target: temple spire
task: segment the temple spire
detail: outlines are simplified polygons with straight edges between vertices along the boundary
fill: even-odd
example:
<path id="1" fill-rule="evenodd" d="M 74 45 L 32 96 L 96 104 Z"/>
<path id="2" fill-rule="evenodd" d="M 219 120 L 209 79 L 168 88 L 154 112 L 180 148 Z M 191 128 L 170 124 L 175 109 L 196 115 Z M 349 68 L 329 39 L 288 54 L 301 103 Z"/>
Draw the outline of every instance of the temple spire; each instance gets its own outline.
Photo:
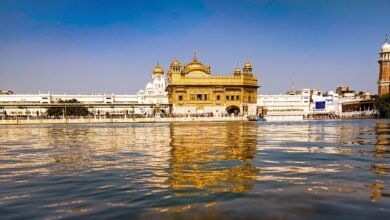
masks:
<path id="1" fill-rule="evenodd" d="M 195 49 L 194 52 L 194 57 L 193 59 L 196 63 L 197 59 L 197 53 Z"/>

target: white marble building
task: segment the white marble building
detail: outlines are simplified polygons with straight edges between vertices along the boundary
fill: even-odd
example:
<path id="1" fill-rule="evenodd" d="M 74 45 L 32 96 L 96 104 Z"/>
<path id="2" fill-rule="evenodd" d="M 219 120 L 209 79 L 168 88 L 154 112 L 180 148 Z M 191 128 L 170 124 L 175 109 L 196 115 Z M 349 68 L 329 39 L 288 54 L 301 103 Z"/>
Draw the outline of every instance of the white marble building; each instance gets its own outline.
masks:
<path id="1" fill-rule="evenodd" d="M 300 94 L 290 94 L 268 95 L 258 95 L 257 98 L 258 114 L 262 114 L 266 120 L 271 121 L 301 120 L 303 120 L 304 116 L 309 112 L 310 102 L 310 89 L 304 89 L 298 93 Z"/>
<path id="2" fill-rule="evenodd" d="M 166 77 L 164 76 L 164 72 L 160 65 L 158 65 L 154 68 L 151 81 L 147 83 L 144 90 L 139 90 L 136 95 L 132 95 L 100 94 L 54 94 L 50 93 L 28 94 L 0 93 L 0 115 L 24 115 L 35 116 L 45 114 L 47 107 L 40 106 L 36 104 L 46 104 L 57 103 L 61 100 L 68 100 L 75 99 L 79 102 L 87 105 L 91 113 L 95 115 L 105 115 L 108 113 L 112 115 L 124 115 L 133 114 L 150 115 L 155 114 L 153 106 L 157 104 L 168 104 L 168 98 L 166 90 Z M 160 110 L 167 111 L 167 105 L 160 106 Z M 20 104 L 20 106 L 15 106 L 16 104 Z"/>
<path id="3" fill-rule="evenodd" d="M 152 78 L 151 76 L 151 81 L 146 84 L 145 89 L 142 89 L 137 92 L 138 100 L 139 98 L 139 103 L 154 104 L 168 104 L 168 95 L 166 91 L 165 92 L 167 80 L 165 74 L 164 76 L 164 71 L 161 66 L 157 64 L 153 71 Z"/>

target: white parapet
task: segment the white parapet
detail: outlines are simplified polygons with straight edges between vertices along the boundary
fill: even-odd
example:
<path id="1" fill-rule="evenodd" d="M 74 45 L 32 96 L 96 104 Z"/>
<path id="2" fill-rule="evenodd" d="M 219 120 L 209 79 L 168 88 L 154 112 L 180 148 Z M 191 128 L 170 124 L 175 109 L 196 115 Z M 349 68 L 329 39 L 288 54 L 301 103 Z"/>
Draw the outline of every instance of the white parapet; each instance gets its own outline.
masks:
<path id="1" fill-rule="evenodd" d="M 302 121 L 304 119 L 303 116 L 304 115 L 267 115 L 263 118 L 267 121 Z"/>

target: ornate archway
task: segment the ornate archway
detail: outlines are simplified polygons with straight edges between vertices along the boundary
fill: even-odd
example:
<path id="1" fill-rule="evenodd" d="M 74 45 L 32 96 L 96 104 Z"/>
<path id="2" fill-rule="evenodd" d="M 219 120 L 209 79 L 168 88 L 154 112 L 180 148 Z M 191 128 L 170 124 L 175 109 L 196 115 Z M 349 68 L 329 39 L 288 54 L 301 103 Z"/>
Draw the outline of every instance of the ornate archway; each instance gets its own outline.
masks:
<path id="1" fill-rule="evenodd" d="M 240 108 L 234 105 L 230 105 L 232 106 L 228 106 L 226 109 L 227 112 L 230 116 L 231 114 L 238 115 L 240 112 Z"/>

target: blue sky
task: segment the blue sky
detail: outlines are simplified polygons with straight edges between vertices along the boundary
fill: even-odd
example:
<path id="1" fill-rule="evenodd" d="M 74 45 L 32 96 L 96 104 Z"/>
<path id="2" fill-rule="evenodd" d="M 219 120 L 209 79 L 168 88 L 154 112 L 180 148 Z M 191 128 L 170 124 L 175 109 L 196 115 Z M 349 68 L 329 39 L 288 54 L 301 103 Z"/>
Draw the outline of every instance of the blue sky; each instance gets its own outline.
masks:
<path id="1" fill-rule="evenodd" d="M 241 68 L 247 56 L 251 61 L 261 86 L 259 92 L 264 94 L 283 93 L 291 87 L 291 80 L 294 79 L 295 88 L 315 88 L 323 90 L 333 90 L 339 85 L 350 85 L 356 90 L 370 91 L 376 93 L 376 82 L 378 78 L 378 54 L 386 33 L 390 33 L 390 1 L 382 0 L 374 1 L 344 0 L 311 1 L 303 0 L 273 1 L 269 0 L 217 1 L 152 1 L 64 0 L 0 0 L 0 89 L 12 90 L 18 93 L 36 93 L 40 91 L 51 91 L 55 93 L 122 93 L 133 94 L 144 86 L 150 78 L 152 70 L 158 61 L 166 71 L 172 59 L 176 57 L 183 63 L 191 61 L 195 49 L 198 53 L 198 58 L 205 64 L 210 64 L 212 74 L 231 74 L 238 64 Z"/>

